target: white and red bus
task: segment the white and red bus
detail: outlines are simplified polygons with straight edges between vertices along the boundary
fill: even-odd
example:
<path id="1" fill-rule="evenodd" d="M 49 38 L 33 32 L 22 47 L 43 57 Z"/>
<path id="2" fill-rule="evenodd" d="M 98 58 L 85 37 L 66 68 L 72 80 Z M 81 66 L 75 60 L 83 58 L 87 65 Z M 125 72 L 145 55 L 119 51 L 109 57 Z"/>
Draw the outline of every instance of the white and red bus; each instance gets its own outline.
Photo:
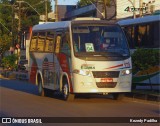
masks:
<path id="1" fill-rule="evenodd" d="M 88 19 L 56 22 L 52 23 L 47 23 L 39 25 L 36 25 L 33 27 L 29 53 L 30 57 L 29 62 L 29 71 L 30 81 L 38 85 L 40 95 L 44 95 L 44 89 L 49 89 L 58 91 L 62 93 L 64 99 L 67 100 L 71 98 L 74 98 L 74 94 L 81 93 L 90 93 L 113 94 L 114 98 L 118 99 L 122 93 L 131 91 L 132 72 L 131 71 L 132 69 L 131 58 L 128 45 L 127 40 L 122 30 L 119 25 L 115 24 L 111 24 L 106 21 L 100 20 L 94 18 Z"/>

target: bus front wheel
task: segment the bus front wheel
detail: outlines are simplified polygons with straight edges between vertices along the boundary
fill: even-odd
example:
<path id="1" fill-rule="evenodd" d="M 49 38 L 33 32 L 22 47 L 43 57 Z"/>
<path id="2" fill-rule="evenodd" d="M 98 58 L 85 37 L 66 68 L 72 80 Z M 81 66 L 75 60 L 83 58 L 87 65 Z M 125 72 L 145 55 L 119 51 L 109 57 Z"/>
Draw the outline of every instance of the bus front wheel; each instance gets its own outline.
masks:
<path id="1" fill-rule="evenodd" d="M 38 80 L 38 90 L 39 96 L 45 96 L 45 94 L 44 89 L 42 85 L 42 81 L 40 77 Z"/>
<path id="2" fill-rule="evenodd" d="M 63 99 L 67 101 L 71 101 L 74 100 L 74 94 L 70 94 L 69 90 L 69 86 L 66 80 L 62 82 L 64 83 L 63 84 L 62 91 Z"/>

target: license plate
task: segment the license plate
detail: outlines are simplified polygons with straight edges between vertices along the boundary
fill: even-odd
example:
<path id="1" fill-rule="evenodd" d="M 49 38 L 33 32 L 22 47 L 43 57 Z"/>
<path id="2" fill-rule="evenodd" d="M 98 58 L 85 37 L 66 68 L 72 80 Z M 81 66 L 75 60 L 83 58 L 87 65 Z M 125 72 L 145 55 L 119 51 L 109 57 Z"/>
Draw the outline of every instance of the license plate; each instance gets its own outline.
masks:
<path id="1" fill-rule="evenodd" d="M 113 82 L 113 78 L 101 78 L 101 82 Z"/>

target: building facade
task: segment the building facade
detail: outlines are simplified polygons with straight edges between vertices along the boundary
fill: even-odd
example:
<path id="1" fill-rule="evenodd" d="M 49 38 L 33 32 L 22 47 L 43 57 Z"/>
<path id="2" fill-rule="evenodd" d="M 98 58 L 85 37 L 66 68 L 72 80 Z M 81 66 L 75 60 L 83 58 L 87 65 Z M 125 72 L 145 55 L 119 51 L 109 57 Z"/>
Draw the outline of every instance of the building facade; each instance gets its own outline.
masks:
<path id="1" fill-rule="evenodd" d="M 160 10 L 160 0 L 116 0 L 116 13 L 117 11 L 116 19 L 120 19 L 124 18 L 133 17 L 135 13 L 135 17 L 137 17 L 151 14 L 158 10 Z"/>
<path id="2" fill-rule="evenodd" d="M 95 17 L 108 20 L 113 20 L 113 21 L 122 19 L 127 18 L 139 17 L 142 16 L 149 15 L 160 9 L 160 0 L 111 0 L 110 2 L 110 6 L 106 6 L 106 13 L 105 15 L 104 7 L 102 3 L 96 3 L 85 6 L 80 8 L 76 8 L 76 6 L 64 5 L 58 5 L 58 17 L 59 21 L 62 20 L 70 20 L 79 17 Z"/>

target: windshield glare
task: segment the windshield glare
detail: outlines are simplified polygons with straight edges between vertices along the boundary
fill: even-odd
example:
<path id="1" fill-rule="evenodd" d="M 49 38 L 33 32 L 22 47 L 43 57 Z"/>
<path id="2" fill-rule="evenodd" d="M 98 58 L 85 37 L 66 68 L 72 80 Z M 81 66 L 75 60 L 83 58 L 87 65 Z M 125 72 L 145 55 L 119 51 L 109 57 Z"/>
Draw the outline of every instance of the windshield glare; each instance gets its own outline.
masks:
<path id="1" fill-rule="evenodd" d="M 117 56 L 129 56 L 129 52 L 127 42 L 125 37 L 122 31 L 119 26 L 115 25 L 109 26 L 77 26 L 77 25 L 72 27 L 73 39 L 74 52 L 78 55 L 83 54 L 90 55 L 94 56 L 93 55 Z"/>

